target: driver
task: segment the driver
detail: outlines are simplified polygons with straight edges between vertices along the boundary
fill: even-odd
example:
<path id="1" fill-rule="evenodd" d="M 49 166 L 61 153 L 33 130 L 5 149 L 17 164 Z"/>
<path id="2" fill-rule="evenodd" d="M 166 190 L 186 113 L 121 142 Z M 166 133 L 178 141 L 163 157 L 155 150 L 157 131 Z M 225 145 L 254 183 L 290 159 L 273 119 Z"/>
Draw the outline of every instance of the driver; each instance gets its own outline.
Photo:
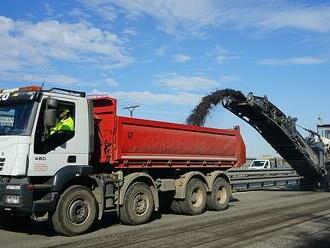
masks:
<path id="1" fill-rule="evenodd" d="M 59 132 L 66 131 L 74 131 L 74 121 L 72 117 L 71 118 L 71 113 L 69 109 L 64 107 L 63 107 L 59 109 L 58 114 L 58 119 L 54 128 L 51 129 L 50 135 L 52 135 Z"/>

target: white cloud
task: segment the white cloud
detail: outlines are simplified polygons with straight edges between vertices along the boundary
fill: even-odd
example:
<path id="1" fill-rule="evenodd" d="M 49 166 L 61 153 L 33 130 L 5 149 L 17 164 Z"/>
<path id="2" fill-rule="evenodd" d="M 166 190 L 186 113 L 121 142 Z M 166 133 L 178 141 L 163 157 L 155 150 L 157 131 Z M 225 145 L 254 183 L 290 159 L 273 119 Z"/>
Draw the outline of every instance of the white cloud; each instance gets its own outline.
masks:
<path id="1" fill-rule="evenodd" d="M 308 30 L 316 32 L 330 32 L 330 7 L 328 6 L 326 7 L 305 7 L 294 9 L 282 10 L 274 13 L 268 17 L 263 19 L 258 22 L 258 25 L 273 29 L 287 28 L 291 28 Z"/>
<path id="2" fill-rule="evenodd" d="M 74 8 L 66 13 L 69 14 L 67 15 L 77 18 L 86 17 L 90 15 L 88 14 L 81 9 L 75 8 Z"/>
<path id="3" fill-rule="evenodd" d="M 89 24 L 79 23 L 72 24 L 55 21 L 41 21 L 36 23 L 25 21 L 16 21 L 0 15 L 0 75 L 7 75 L 6 80 L 18 81 L 20 79 L 26 81 L 30 79 L 32 74 L 41 81 L 60 84 L 75 84 L 80 83 L 80 80 L 64 74 L 57 72 L 53 63 L 56 61 L 63 61 L 75 64 L 80 64 L 89 63 L 95 66 L 99 69 L 106 68 L 106 69 L 126 66 L 132 62 L 132 58 L 127 53 L 123 42 L 117 35 L 94 27 Z M 111 85 L 117 84 L 109 81 Z"/>
<path id="4" fill-rule="evenodd" d="M 164 77 L 160 78 L 156 81 L 154 83 L 161 86 L 170 88 L 175 90 L 194 91 L 204 90 L 212 88 L 217 86 L 217 82 L 211 78 L 198 76 L 186 76 L 174 74 L 169 74 L 171 75 L 162 76 Z"/>
<path id="5" fill-rule="evenodd" d="M 123 15 L 130 19 L 136 20 L 142 16 L 148 16 L 156 20 L 159 28 L 168 34 L 177 36 L 189 34 L 196 34 L 215 27 L 236 28 L 253 28 L 270 30 L 286 28 L 298 29 L 316 32 L 330 32 L 330 5 L 326 3 L 317 3 L 313 6 L 305 4 L 300 1 L 294 1 L 274 0 L 264 1 L 261 5 L 259 0 L 239 0 L 233 1 L 227 0 L 223 1 L 211 0 L 159 0 L 155 1 L 145 0 L 81 0 L 89 7 L 108 20 L 113 20 L 121 15 Z"/>
<path id="6" fill-rule="evenodd" d="M 230 60 L 235 60 L 240 58 L 239 56 L 233 55 L 227 50 L 222 47 L 218 45 L 217 46 L 215 52 L 216 59 L 218 64 L 223 64 L 225 61 Z"/>
<path id="7" fill-rule="evenodd" d="M 54 10 L 50 4 L 49 3 L 45 3 L 44 5 L 45 11 L 48 16 L 53 16 L 55 11 Z"/>
<path id="8" fill-rule="evenodd" d="M 157 48 L 154 53 L 155 53 L 156 56 L 161 56 L 165 55 L 167 51 L 167 47 L 166 46 L 162 46 L 162 47 Z"/>
<path id="9" fill-rule="evenodd" d="M 110 1 L 104 0 L 81 0 L 87 6 L 95 11 L 105 18 L 105 19 L 112 20 L 122 14 L 131 19 L 136 19 L 141 16 L 146 15 L 150 16 L 156 20 L 159 23 L 158 28 L 169 34 L 182 35 L 186 32 L 194 33 L 199 31 L 201 27 L 213 25 L 216 23 L 218 13 L 214 11 L 217 1 L 213 0 L 183 0 L 179 1 L 175 0 L 159 0 L 155 1 L 145 0 L 114 0 Z M 116 11 L 113 10 L 114 7 L 118 7 Z M 180 33 L 176 32 L 181 29 Z M 107 12 L 106 9 L 110 9 Z"/>
<path id="10" fill-rule="evenodd" d="M 237 77 L 233 75 L 222 75 L 224 76 L 220 76 L 219 81 L 219 83 L 226 84 L 224 83 L 229 83 L 237 80 Z"/>
<path id="11" fill-rule="evenodd" d="M 275 66 L 281 66 L 300 65 L 314 65 L 327 63 L 328 61 L 327 59 L 319 57 L 310 57 L 306 56 L 304 57 L 298 57 L 279 59 L 275 59 L 271 58 L 258 61 L 258 64 L 264 65 Z"/>
<path id="12" fill-rule="evenodd" d="M 106 20 L 111 21 L 113 21 L 117 16 L 114 6 L 112 5 L 110 1 L 104 0 L 79 0 L 77 1 L 81 2 L 86 5 L 87 9 L 95 11 L 97 13 Z"/>
<path id="13" fill-rule="evenodd" d="M 104 84 L 108 85 L 106 86 L 110 86 L 114 87 L 119 85 L 119 84 L 115 79 L 111 78 L 107 78 L 104 80 Z"/>
<path id="14" fill-rule="evenodd" d="M 188 106 L 186 105 L 193 106 L 200 101 L 201 97 L 200 95 L 186 93 L 170 94 L 153 93 L 148 91 L 127 91 L 129 92 L 121 91 L 115 92 L 113 93 L 101 92 L 94 90 L 93 94 L 111 95 L 111 96 L 116 98 L 123 102 L 145 105 L 151 106 L 156 104 L 179 105 Z"/>
<path id="15" fill-rule="evenodd" d="M 184 63 L 191 60 L 191 57 L 187 55 L 183 54 L 176 54 L 174 58 L 177 63 Z"/>
<path id="16" fill-rule="evenodd" d="M 39 81 L 42 82 L 56 84 L 65 85 L 69 85 L 76 84 L 80 81 L 76 78 L 72 77 L 62 74 L 47 74 L 43 76 L 42 75 L 38 77 L 40 78 Z"/>
<path id="17" fill-rule="evenodd" d="M 135 36 L 139 33 L 135 30 L 137 29 L 131 28 L 127 28 L 121 33 L 131 36 Z"/>
<path id="18" fill-rule="evenodd" d="M 300 1 L 292 2 L 294 1 L 272 0 L 266 1 L 261 5 L 259 0 L 242 0 L 240 1 L 231 1 L 231 3 L 227 2 L 227 6 L 226 10 L 222 10 L 223 15 L 220 20 L 221 25 L 226 25 L 231 24 L 235 27 L 240 28 L 253 28 L 266 30 L 287 29 L 293 29 L 324 33 L 323 32 L 330 32 L 330 4 L 316 4 L 312 7 L 303 3 Z"/>
<path id="19" fill-rule="evenodd" d="M 2 51 L 0 55 L 0 61 L 7 61 L 7 70 L 17 70 L 23 67 L 43 66 L 47 66 L 54 60 L 61 60 L 76 63 L 92 62 L 97 65 L 98 64 L 125 65 L 129 64 L 132 60 L 127 54 L 121 40 L 116 35 L 82 23 L 71 24 L 54 21 L 42 21 L 37 23 L 16 21 L 0 15 L 0 50 Z"/>
<path id="20" fill-rule="evenodd" d="M 40 73 L 37 75 L 21 72 L 11 72 L 1 71 L 0 69 L 0 77 L 3 82 L 19 82 L 23 84 L 40 84 L 44 82 L 46 84 L 44 85 L 50 84 L 61 85 L 66 86 L 81 83 L 79 82 L 81 81 L 76 78 L 63 74 L 47 73 Z"/>

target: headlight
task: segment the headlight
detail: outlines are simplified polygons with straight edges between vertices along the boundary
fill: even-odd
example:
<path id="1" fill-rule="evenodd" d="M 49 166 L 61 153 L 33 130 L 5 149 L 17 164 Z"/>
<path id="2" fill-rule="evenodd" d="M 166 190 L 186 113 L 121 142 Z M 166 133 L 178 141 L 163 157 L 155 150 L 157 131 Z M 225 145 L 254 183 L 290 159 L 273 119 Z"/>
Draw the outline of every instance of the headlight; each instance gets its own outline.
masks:
<path id="1" fill-rule="evenodd" d="M 18 195 L 6 195 L 5 198 L 5 203 L 10 204 L 20 204 L 20 196 Z"/>
<path id="2" fill-rule="evenodd" d="M 6 188 L 6 190 L 21 190 L 21 186 L 19 185 L 7 185 Z"/>

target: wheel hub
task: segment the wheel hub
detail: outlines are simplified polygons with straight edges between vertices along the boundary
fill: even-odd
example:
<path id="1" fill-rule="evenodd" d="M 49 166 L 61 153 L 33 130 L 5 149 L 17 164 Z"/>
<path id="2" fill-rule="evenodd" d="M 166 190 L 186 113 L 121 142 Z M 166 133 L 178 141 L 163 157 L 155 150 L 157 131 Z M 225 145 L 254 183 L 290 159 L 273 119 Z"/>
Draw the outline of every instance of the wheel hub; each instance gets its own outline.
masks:
<path id="1" fill-rule="evenodd" d="M 72 202 L 69 209 L 69 217 L 73 224 L 81 224 L 85 222 L 88 217 L 90 212 L 90 208 L 89 204 L 81 199 L 79 199 Z"/>
<path id="2" fill-rule="evenodd" d="M 220 203 L 224 203 L 226 199 L 227 195 L 227 193 L 224 187 L 220 187 L 217 192 L 216 197 L 217 201 Z"/>
<path id="3" fill-rule="evenodd" d="M 135 195 L 133 203 L 134 207 L 134 213 L 140 216 L 145 214 L 149 207 L 149 201 L 147 196 L 142 192 L 139 193 Z"/>
<path id="4" fill-rule="evenodd" d="M 192 203 L 194 207 L 199 207 L 202 203 L 203 194 L 201 189 L 199 188 L 195 188 L 192 193 L 191 199 L 191 203 Z"/>

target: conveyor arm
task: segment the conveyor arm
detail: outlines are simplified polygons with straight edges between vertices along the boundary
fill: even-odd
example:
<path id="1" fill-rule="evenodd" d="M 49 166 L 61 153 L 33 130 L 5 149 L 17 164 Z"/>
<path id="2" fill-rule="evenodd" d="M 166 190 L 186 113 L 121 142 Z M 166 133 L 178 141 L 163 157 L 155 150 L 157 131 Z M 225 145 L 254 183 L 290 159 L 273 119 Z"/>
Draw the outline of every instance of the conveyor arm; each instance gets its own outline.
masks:
<path id="1" fill-rule="evenodd" d="M 235 95 L 227 95 L 223 100 L 223 106 L 230 111 L 241 118 L 257 130 L 276 151 L 297 171 L 299 175 L 303 176 L 307 179 L 314 181 L 319 181 L 321 177 L 325 175 L 325 170 L 320 163 L 318 154 L 311 148 L 307 142 L 296 129 L 296 119 L 288 117 L 268 100 L 267 97 L 257 97 L 251 93 L 243 99 L 241 95 L 238 99 Z"/>

